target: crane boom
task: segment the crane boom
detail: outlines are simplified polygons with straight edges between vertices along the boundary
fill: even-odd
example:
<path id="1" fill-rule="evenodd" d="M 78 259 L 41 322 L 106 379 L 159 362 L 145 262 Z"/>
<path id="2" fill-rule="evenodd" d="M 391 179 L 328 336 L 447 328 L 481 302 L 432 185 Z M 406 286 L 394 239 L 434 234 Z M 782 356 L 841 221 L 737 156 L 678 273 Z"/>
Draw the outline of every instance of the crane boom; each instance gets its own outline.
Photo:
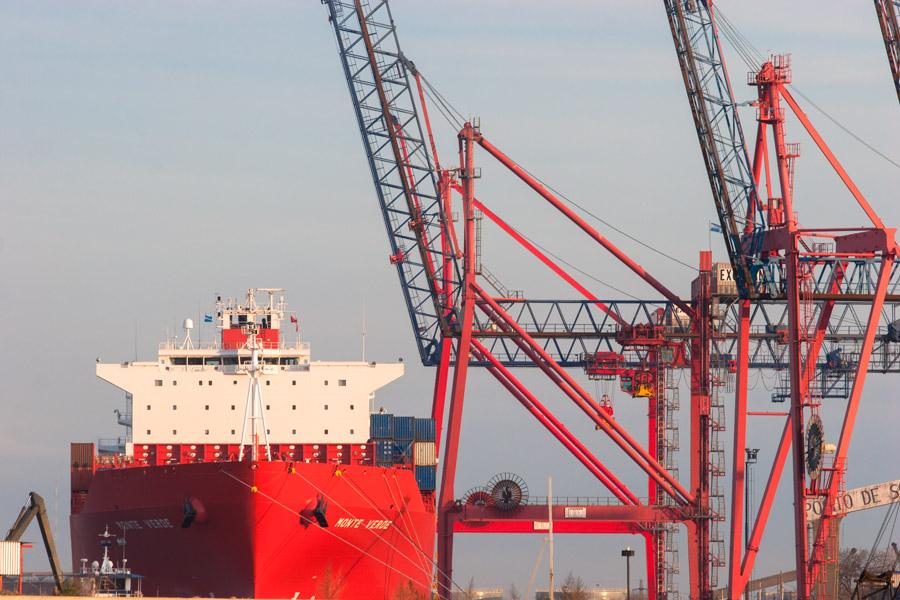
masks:
<path id="1" fill-rule="evenodd" d="M 16 520 L 6 535 L 5 541 L 19 542 L 30 524 L 37 517 L 43 541 L 58 592 L 62 592 L 63 578 L 63 571 L 57 553 L 44 500 L 37 492 L 29 492 L 29 503 L 22 508 Z"/>
<path id="2" fill-rule="evenodd" d="M 759 209 L 756 188 L 740 122 L 716 27 L 711 0 L 664 0 L 675 47 L 711 188 L 719 222 L 741 296 L 755 296 L 755 264 L 758 260 L 765 226 L 763 211 Z"/>
<path id="3" fill-rule="evenodd" d="M 900 0 L 875 0 L 875 6 L 880 28 L 882 33 L 896 91 L 900 101 Z"/>
<path id="4" fill-rule="evenodd" d="M 322 0 L 329 10 L 329 19 L 334 29 L 340 56 L 388 235 L 391 253 L 390 259 L 397 269 L 421 359 L 426 366 L 438 362 L 437 352 L 442 335 L 448 330 L 447 315 L 450 307 L 441 306 L 443 295 L 443 271 L 448 263 L 455 270 L 456 256 L 444 257 L 439 241 L 443 225 L 442 205 L 435 171 L 414 99 L 407 64 L 401 53 L 390 8 L 386 0 L 370 4 L 368 0 Z"/>

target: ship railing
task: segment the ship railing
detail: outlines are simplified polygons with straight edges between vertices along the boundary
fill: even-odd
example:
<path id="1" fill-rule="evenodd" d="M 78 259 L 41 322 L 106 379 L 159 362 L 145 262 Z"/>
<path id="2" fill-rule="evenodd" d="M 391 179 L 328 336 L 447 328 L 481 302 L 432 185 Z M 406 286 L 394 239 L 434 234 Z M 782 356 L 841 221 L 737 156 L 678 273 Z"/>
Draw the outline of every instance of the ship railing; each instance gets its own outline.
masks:
<path id="1" fill-rule="evenodd" d="M 199 342 L 194 342 L 189 346 L 185 346 L 183 340 L 175 339 L 172 339 L 158 343 L 158 349 L 166 351 L 176 351 L 180 350 L 191 351 L 218 351 L 223 349 L 222 345 L 217 341 Z M 308 352 L 310 348 L 310 342 L 296 341 L 292 343 L 288 343 L 283 340 L 279 340 L 277 344 L 267 343 L 263 349 L 263 354 L 266 349 L 287 350 L 295 350 L 303 352 Z"/>
<path id="2" fill-rule="evenodd" d="M 126 441 L 124 437 L 120 437 L 116 438 L 102 438 L 98 440 L 97 447 L 98 453 L 102 455 L 119 454 L 124 453 Z"/>

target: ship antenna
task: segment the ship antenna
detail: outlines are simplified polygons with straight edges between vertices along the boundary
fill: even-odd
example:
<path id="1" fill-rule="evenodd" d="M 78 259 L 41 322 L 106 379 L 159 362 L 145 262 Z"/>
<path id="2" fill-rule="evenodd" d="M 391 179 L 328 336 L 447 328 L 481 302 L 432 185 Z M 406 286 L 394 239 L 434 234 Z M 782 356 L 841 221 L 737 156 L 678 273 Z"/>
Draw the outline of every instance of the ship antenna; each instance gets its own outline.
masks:
<path id="1" fill-rule="evenodd" d="M 255 323 L 250 323 L 242 327 L 247 336 L 247 346 L 251 351 L 251 361 L 249 370 L 250 380 L 241 435 L 239 455 L 239 461 L 243 461 L 248 420 L 250 425 L 251 460 L 255 462 L 259 460 L 259 432 L 261 428 L 265 447 L 267 460 L 271 460 L 271 453 L 262 402 L 259 381 L 259 377 L 262 367 L 259 359 L 261 347 L 258 339 L 259 325 Z"/>

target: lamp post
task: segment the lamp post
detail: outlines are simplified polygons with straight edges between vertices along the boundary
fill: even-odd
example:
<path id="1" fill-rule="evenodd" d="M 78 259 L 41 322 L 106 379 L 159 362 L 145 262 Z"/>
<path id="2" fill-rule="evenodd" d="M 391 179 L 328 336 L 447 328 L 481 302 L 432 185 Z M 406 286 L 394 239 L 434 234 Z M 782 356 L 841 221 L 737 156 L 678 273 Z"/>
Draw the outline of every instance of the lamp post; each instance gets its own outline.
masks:
<path id="1" fill-rule="evenodd" d="M 757 463 L 757 459 L 759 448 L 745 448 L 746 455 L 745 460 L 745 475 L 746 479 L 745 486 L 744 515 L 744 534 L 745 548 L 749 544 L 750 532 L 750 514 L 751 516 L 750 504 L 752 493 L 752 472 L 751 467 Z"/>
<path id="2" fill-rule="evenodd" d="M 750 504 L 752 497 L 752 491 L 753 479 L 752 466 L 756 464 L 759 448 L 745 448 L 745 489 L 744 512 L 744 530 L 745 550 L 749 546 L 750 536 L 750 515 L 752 514 Z M 749 587 L 744 596 L 749 600 L 750 596 Z M 752 569 L 750 578 L 752 580 Z"/>
<path id="3" fill-rule="evenodd" d="M 631 591 L 630 582 L 630 558 L 635 555 L 635 551 L 629 547 L 622 550 L 621 554 L 626 560 L 626 600 L 631 600 L 630 591 Z"/>

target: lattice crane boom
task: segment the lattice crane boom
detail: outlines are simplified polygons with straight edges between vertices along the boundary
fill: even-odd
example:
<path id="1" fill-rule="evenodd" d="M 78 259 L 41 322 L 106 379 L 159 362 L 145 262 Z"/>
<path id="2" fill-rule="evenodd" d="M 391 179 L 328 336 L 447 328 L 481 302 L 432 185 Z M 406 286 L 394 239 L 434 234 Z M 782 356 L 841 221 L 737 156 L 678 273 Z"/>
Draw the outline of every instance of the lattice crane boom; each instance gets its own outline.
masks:
<path id="1" fill-rule="evenodd" d="M 338 45 L 340 57 L 387 231 L 390 245 L 390 259 L 397 269 L 421 359 L 426 366 L 435 364 L 441 339 L 448 326 L 447 317 L 449 307 L 445 306 L 444 271 L 448 266 L 455 271 L 456 256 L 445 256 L 440 243 L 443 216 L 437 177 L 417 108 L 406 61 L 402 57 L 390 8 L 387 2 L 370 3 L 366 0 L 322 0 L 327 7 Z"/>
<path id="2" fill-rule="evenodd" d="M 711 0 L 663 0 L 699 141 L 728 255 L 742 296 L 756 296 L 756 272 L 761 252 L 762 237 L 766 227 L 765 218 L 758 199 L 755 182 L 733 93 L 727 71 L 716 26 Z"/>
<path id="3" fill-rule="evenodd" d="M 900 0 L 874 0 L 875 8 L 883 38 L 892 75 L 898 97 L 900 101 Z"/>

